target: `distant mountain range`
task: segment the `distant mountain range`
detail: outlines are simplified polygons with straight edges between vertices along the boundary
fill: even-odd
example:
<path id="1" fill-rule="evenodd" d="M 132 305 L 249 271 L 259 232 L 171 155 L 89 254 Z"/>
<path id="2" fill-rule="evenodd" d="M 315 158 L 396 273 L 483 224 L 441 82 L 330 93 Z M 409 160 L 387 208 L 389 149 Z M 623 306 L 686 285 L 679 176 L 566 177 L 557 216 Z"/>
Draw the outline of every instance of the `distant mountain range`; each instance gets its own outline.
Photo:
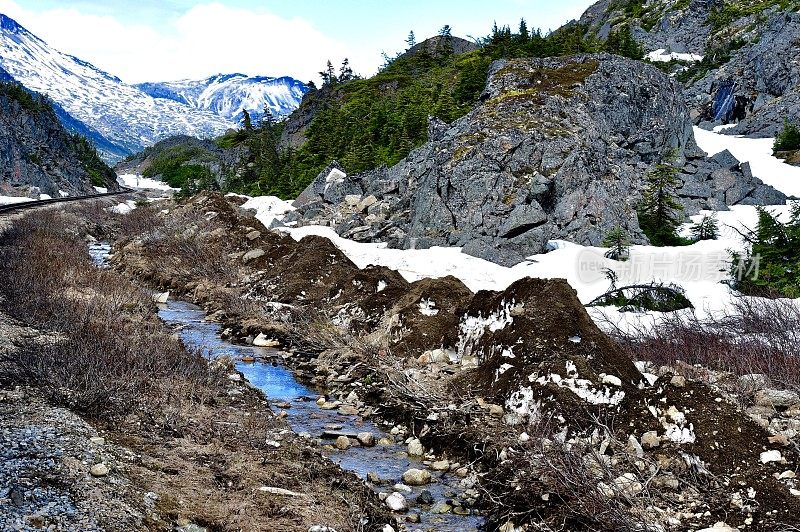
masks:
<path id="1" fill-rule="evenodd" d="M 185 80 L 170 82 L 139 84 L 135 86 L 152 97 L 172 100 L 202 111 L 209 111 L 234 122 L 241 121 L 243 110 L 247 110 L 255 120 L 264 114 L 265 106 L 269 107 L 271 114 L 277 119 L 289 114 L 297 108 L 303 96 L 309 90 L 306 85 L 291 77 L 249 77 L 243 74 L 235 74 L 220 74 L 201 80 Z"/>
<path id="2" fill-rule="evenodd" d="M 0 80 L 13 79 L 32 91 L 47 95 L 55 104 L 56 112 L 67 129 L 87 136 L 107 161 L 114 161 L 170 136 L 182 134 L 203 138 L 217 136 L 238 124 L 242 109 L 248 109 L 258 118 L 267 104 L 276 117 L 284 116 L 297 107 L 307 89 L 303 84 L 291 78 L 248 77 L 240 74 L 214 76 L 205 80 L 131 85 L 85 61 L 54 49 L 10 18 L 0 13 Z"/>

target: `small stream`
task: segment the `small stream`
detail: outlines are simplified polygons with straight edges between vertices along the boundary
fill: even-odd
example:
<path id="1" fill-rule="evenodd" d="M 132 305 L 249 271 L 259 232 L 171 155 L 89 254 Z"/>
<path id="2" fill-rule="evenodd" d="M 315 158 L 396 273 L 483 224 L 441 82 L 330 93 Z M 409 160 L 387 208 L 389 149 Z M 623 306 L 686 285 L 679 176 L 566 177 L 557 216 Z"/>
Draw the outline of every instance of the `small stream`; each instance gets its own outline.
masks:
<path id="1" fill-rule="evenodd" d="M 220 324 L 206 320 L 206 314 L 201 308 L 186 302 L 170 299 L 167 303 L 159 306 L 159 317 L 178 331 L 186 347 L 199 349 L 211 358 L 227 356 L 236 361 L 236 367 L 253 386 L 264 392 L 275 409 L 283 408 L 288 414 L 287 421 L 296 433 L 307 433 L 324 444 L 333 440 L 321 440 L 322 433 L 329 429 L 345 433 L 371 432 L 377 440 L 392 437 L 374 423 L 355 416 L 341 414 L 335 410 L 324 410 L 315 402 L 320 393 L 297 382 L 290 371 L 282 362 L 281 352 L 273 349 L 235 345 L 220 338 Z M 481 519 L 478 515 L 463 516 L 450 513 L 437 513 L 437 503 L 445 503 L 464 491 L 460 478 L 453 474 L 430 471 L 433 477 L 432 484 L 418 487 L 406 487 L 404 491 L 392 487 L 401 482 L 402 475 L 408 468 L 427 469 L 422 462 L 410 458 L 405 451 L 405 442 L 364 448 L 351 439 L 353 446 L 344 451 L 323 447 L 325 455 L 344 469 L 353 472 L 365 481 L 369 472 L 376 473 L 384 483 L 373 488 L 378 492 L 397 491 L 404 495 L 410 507 L 409 512 L 418 514 L 422 520 L 418 525 L 407 524 L 409 530 L 466 531 L 478 530 Z M 435 501 L 433 505 L 420 505 L 416 500 L 423 490 L 429 491 Z M 249 363 L 240 361 L 245 357 L 254 357 L 256 362 Z"/>
<path id="2" fill-rule="evenodd" d="M 284 410 L 287 414 L 286 420 L 295 432 L 317 439 L 327 457 L 343 469 L 353 472 L 365 481 L 369 472 L 377 475 L 382 483 L 373 487 L 376 492 L 400 492 L 405 498 L 409 507 L 407 514 L 414 513 L 421 517 L 418 524 L 406 523 L 406 530 L 415 531 L 469 532 L 478 530 L 483 518 L 478 515 L 456 515 L 452 513 L 440 513 L 443 504 L 454 506 L 453 501 L 470 486 L 463 486 L 461 478 L 450 472 L 438 472 L 425 467 L 422 461 L 409 457 L 403 440 L 389 445 L 378 444 L 372 447 L 359 446 L 356 440 L 351 439 L 352 446 L 343 452 L 332 447 L 333 440 L 321 438 L 325 431 L 346 433 L 371 432 L 377 441 L 383 438 L 394 441 L 393 437 L 374 423 L 354 415 L 344 415 L 335 410 L 324 410 L 315 402 L 321 392 L 301 385 L 283 363 L 282 352 L 274 349 L 236 345 L 221 339 L 221 324 L 208 320 L 203 308 L 183 301 L 170 299 L 166 304 L 159 304 L 159 317 L 176 330 L 187 347 L 201 350 L 208 358 L 230 357 L 249 383 L 263 392 L 276 410 Z M 410 468 L 425 469 L 431 473 L 432 481 L 429 485 L 413 487 L 402 485 L 402 474 Z M 98 268 L 107 268 L 111 249 L 108 243 L 95 241 L 88 244 L 90 257 Z M 434 504 L 421 504 L 416 498 L 424 491 L 430 492 Z M 246 357 L 255 362 L 243 362 Z"/>

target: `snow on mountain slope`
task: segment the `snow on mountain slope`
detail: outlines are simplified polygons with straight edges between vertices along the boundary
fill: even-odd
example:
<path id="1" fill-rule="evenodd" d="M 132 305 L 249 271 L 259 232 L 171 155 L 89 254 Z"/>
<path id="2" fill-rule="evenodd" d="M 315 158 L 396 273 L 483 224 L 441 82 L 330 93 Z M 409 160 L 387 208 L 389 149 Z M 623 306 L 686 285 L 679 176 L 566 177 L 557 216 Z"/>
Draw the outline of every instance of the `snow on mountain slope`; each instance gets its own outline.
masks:
<path id="1" fill-rule="evenodd" d="M 184 134 L 200 137 L 219 135 L 234 124 L 211 112 L 193 109 L 174 101 L 155 98 L 84 61 L 56 50 L 5 15 L 0 14 L 0 67 L 28 89 L 47 95 L 72 116 L 98 132 L 111 142 L 133 152 L 171 135 Z"/>
<path id="2" fill-rule="evenodd" d="M 135 86 L 153 97 L 172 100 L 186 104 L 196 109 L 210 111 L 233 121 L 240 121 L 243 110 L 247 110 L 255 120 L 262 116 L 265 105 L 269 106 L 272 115 L 277 118 L 287 115 L 297 108 L 308 89 L 304 84 L 291 77 L 250 77 L 239 73 L 225 75 L 221 74 L 202 80 L 186 80 L 158 83 L 144 83 Z"/>

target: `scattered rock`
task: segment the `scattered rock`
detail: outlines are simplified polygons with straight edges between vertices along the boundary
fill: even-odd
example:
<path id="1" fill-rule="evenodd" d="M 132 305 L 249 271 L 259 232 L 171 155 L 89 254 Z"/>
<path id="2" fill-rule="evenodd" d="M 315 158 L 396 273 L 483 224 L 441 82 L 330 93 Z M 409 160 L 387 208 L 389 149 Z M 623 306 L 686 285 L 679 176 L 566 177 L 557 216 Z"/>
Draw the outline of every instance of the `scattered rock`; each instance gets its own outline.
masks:
<path id="1" fill-rule="evenodd" d="M 797 393 L 789 390 L 767 389 L 759 390 L 755 395 L 755 403 L 758 406 L 773 407 L 788 407 L 800 401 L 800 395 Z"/>
<path id="2" fill-rule="evenodd" d="M 346 436 L 338 436 L 335 442 L 335 447 L 340 450 L 346 450 L 350 448 L 351 444 L 349 438 Z"/>
<path id="3" fill-rule="evenodd" d="M 261 237 L 261 232 L 257 230 L 253 230 L 246 235 L 247 240 L 252 241 L 257 239 Z"/>
<path id="4" fill-rule="evenodd" d="M 431 464 L 431 468 L 436 471 L 445 471 L 449 470 L 450 466 L 450 462 L 447 460 L 443 460 L 439 461 L 436 461 Z"/>
<path id="5" fill-rule="evenodd" d="M 245 263 L 247 263 L 257 259 L 265 255 L 265 251 L 259 247 L 248 252 L 243 255 L 242 260 Z"/>
<path id="6" fill-rule="evenodd" d="M 406 499 L 401 493 L 394 492 L 386 497 L 385 503 L 389 509 L 395 512 L 400 512 L 405 511 L 409 508 Z"/>
<path id="7" fill-rule="evenodd" d="M 106 477 L 109 473 L 109 469 L 104 463 L 100 463 L 92 466 L 90 470 L 91 475 L 95 477 Z"/>
<path id="8" fill-rule="evenodd" d="M 434 498 L 429 490 L 425 489 L 420 492 L 416 499 L 416 502 L 423 505 L 430 505 L 434 503 Z"/>
<path id="9" fill-rule="evenodd" d="M 403 473 L 402 478 L 405 483 L 412 486 L 418 486 L 427 484 L 431 482 L 431 475 L 429 471 L 418 469 L 412 468 Z"/>
<path id="10" fill-rule="evenodd" d="M 770 383 L 769 378 L 763 374 L 747 374 L 739 377 L 738 381 L 738 385 L 741 390 L 746 393 L 754 393 L 767 387 Z"/>
<path id="11" fill-rule="evenodd" d="M 414 438 L 408 443 L 407 450 L 407 454 L 410 456 L 424 456 L 424 448 L 422 444 L 419 439 Z"/>
<path id="12" fill-rule="evenodd" d="M 286 496 L 291 497 L 299 497 L 303 496 L 303 494 L 281 488 L 268 486 L 259 486 L 259 491 L 263 493 L 268 493 L 274 495 Z"/>
<path id="13" fill-rule="evenodd" d="M 357 439 L 362 446 L 369 447 L 375 446 L 376 442 L 375 437 L 371 432 L 361 432 L 357 434 Z"/>
<path id="14" fill-rule="evenodd" d="M 433 505 L 430 511 L 433 514 L 447 514 L 451 512 L 452 506 L 446 502 L 440 501 Z"/>
<path id="15" fill-rule="evenodd" d="M 656 431 L 647 431 L 642 435 L 641 442 L 641 446 L 645 449 L 651 449 L 659 447 L 661 443 L 661 439 Z"/>
<path id="16" fill-rule="evenodd" d="M 262 333 L 259 334 L 253 341 L 252 345 L 257 347 L 274 348 L 280 346 L 280 342 L 274 339 L 268 337 Z"/>
<path id="17" fill-rule="evenodd" d="M 701 529 L 696 532 L 740 532 L 738 528 L 732 527 L 723 522 L 717 522 L 712 527 Z"/>
<path id="18" fill-rule="evenodd" d="M 684 388 L 686 385 L 686 379 L 684 376 L 680 375 L 676 375 L 671 378 L 670 383 L 673 386 L 679 388 Z"/>
<path id="19" fill-rule="evenodd" d="M 158 304 L 165 304 L 169 301 L 170 292 L 165 292 L 161 293 L 155 293 L 152 297 L 154 302 Z"/>

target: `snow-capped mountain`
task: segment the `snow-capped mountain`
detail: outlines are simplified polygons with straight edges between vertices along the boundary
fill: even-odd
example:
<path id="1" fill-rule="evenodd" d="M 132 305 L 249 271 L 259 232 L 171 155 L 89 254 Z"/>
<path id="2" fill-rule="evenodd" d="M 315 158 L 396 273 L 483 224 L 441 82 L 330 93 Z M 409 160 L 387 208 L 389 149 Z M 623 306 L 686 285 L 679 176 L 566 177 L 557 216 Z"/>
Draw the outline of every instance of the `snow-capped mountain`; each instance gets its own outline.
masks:
<path id="1" fill-rule="evenodd" d="M 136 86 L 154 98 L 168 99 L 183 103 L 200 110 L 210 111 L 233 121 L 240 121 L 244 109 L 255 119 L 261 117 L 267 105 L 272 115 L 277 118 L 287 115 L 297 108 L 303 96 L 309 90 L 306 85 L 291 77 L 251 77 L 237 73 L 216 75 L 203 80 L 184 80 L 172 82 L 152 83 L 143 83 Z"/>
<path id="2" fill-rule="evenodd" d="M 210 111 L 198 110 L 176 101 L 153 97 L 84 61 L 56 50 L 11 19 L 0 13 L 0 68 L 28 89 L 48 96 L 69 114 L 124 151 L 136 152 L 168 136 L 182 134 L 203 137 L 219 135 L 236 124 Z"/>

